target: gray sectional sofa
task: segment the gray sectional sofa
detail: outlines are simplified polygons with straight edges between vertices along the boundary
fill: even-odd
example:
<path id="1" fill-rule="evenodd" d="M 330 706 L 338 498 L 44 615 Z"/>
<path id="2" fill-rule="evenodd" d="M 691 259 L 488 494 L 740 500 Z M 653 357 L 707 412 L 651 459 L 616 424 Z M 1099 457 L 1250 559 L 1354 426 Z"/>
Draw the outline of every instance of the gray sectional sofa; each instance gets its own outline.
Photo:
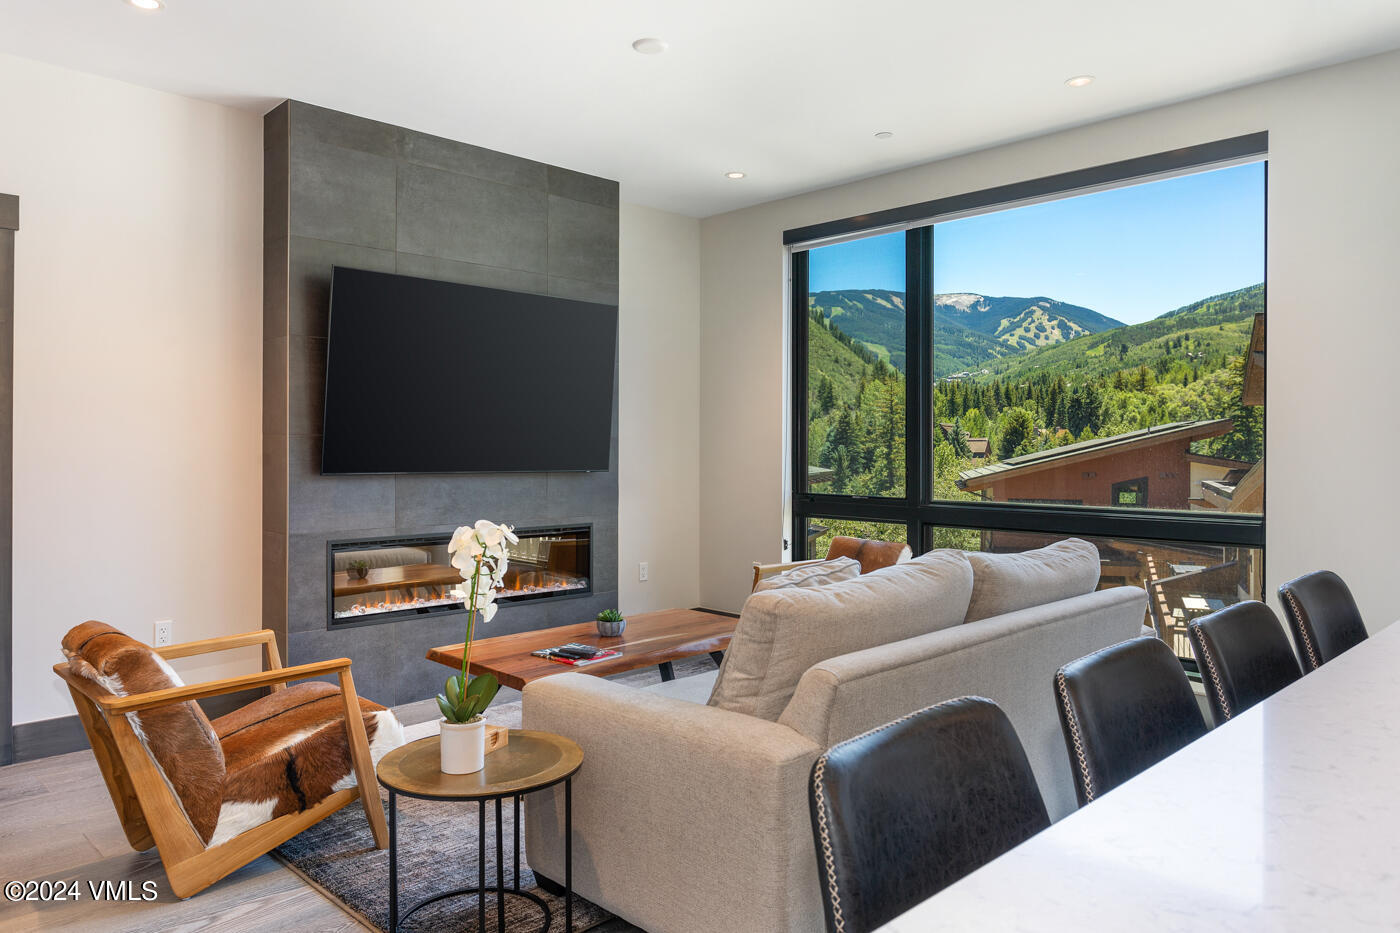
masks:
<path id="1" fill-rule="evenodd" d="M 808 775 L 814 761 L 827 747 L 933 703 L 966 694 L 990 697 L 1006 711 L 1028 753 L 1052 819 L 1063 817 L 1076 806 L 1070 768 L 1053 701 L 1052 678 L 1061 664 L 1140 634 L 1147 594 L 1132 587 L 1097 590 L 1099 556 L 1093 545 L 1073 540 L 1022 555 L 984 555 L 942 550 L 847 581 L 815 587 L 780 588 L 750 595 L 723 665 L 718 672 L 638 689 L 575 672 L 531 682 L 523 694 L 524 727 L 567 734 L 583 746 L 586 761 L 573 783 L 575 891 L 651 933 L 821 931 L 823 919 L 807 802 Z M 563 795 L 555 790 L 526 798 L 526 839 L 529 861 L 538 873 L 562 881 Z"/>

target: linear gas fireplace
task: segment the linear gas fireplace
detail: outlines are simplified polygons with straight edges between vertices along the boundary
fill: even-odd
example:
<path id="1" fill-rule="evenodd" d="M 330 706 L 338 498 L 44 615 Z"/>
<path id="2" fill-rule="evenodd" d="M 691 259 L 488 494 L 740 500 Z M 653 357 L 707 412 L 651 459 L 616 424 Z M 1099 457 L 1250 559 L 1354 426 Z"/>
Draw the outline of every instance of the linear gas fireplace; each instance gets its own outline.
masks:
<path id="1" fill-rule="evenodd" d="M 381 622 L 463 610 L 463 601 L 450 593 L 463 581 L 447 550 L 451 533 L 430 535 L 333 542 L 328 543 L 328 622 L 332 626 Z M 503 586 L 497 590 L 497 601 L 502 607 L 521 601 L 580 596 L 591 593 L 591 525 L 515 530 L 520 542 L 512 548 Z"/>

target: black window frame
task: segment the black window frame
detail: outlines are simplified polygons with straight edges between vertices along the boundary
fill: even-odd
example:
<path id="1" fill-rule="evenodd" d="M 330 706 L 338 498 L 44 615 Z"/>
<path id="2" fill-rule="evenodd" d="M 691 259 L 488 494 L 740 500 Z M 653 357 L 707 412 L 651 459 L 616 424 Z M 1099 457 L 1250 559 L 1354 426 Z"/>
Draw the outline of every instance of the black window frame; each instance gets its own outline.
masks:
<path id="1" fill-rule="evenodd" d="M 1257 515 L 1160 510 L 1120 506 L 1060 506 L 1028 503 L 947 501 L 933 499 L 932 357 L 933 225 L 954 215 L 976 210 L 1016 207 L 1017 202 L 1078 194 L 1248 161 L 1264 161 L 1266 232 L 1267 226 L 1268 132 L 1264 131 L 1127 160 L 786 231 L 783 245 L 796 248 L 790 253 L 791 497 L 791 560 L 813 557 L 807 553 L 806 531 L 809 520 L 849 520 L 905 524 L 911 549 L 922 554 L 936 527 L 1128 538 L 1146 541 L 1256 548 L 1264 562 L 1265 508 Z M 893 232 L 905 226 L 906 422 L 905 496 L 898 498 L 808 492 L 808 474 L 808 249 L 827 244 L 818 241 Z M 1265 268 L 1265 306 L 1267 310 L 1267 272 Z"/>

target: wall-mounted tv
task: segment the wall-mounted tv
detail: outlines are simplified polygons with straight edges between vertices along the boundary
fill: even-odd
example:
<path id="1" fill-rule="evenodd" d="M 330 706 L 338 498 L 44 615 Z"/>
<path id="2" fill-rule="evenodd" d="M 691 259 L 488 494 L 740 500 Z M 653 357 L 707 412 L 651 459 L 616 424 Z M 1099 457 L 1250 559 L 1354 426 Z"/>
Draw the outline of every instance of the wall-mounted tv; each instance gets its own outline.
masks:
<path id="1" fill-rule="evenodd" d="M 617 330 L 616 306 L 338 267 L 332 276 L 323 430 L 322 474 L 604 471 L 609 468 Z"/>

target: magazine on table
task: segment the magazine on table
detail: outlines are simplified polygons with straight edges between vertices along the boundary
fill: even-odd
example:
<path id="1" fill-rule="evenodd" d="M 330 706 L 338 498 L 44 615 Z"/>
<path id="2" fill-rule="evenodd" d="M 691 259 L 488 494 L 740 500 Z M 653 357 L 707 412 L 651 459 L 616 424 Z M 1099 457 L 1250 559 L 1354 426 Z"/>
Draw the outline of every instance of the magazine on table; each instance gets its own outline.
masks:
<path id="1" fill-rule="evenodd" d="M 621 652 L 613 649 L 600 649 L 595 646 L 575 643 L 533 651 L 533 655 L 545 658 L 555 662 L 575 666 L 585 666 L 621 656 Z"/>

